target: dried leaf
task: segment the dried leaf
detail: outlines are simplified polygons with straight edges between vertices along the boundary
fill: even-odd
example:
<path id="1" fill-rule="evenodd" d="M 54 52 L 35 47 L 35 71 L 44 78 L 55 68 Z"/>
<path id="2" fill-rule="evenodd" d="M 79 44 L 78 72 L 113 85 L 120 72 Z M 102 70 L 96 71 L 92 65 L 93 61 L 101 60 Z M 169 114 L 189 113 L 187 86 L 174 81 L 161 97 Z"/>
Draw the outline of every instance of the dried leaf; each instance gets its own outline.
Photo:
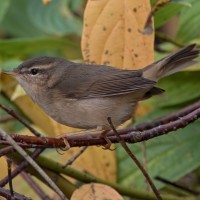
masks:
<path id="1" fill-rule="evenodd" d="M 89 147 L 73 164 L 72 166 L 77 169 L 83 171 L 88 172 L 97 177 L 114 182 L 116 181 L 116 159 L 115 161 L 116 155 L 116 151 L 103 150 L 101 147 Z M 62 156 L 62 162 L 64 163 L 79 151 L 80 151 L 80 148 L 73 148 L 69 150 L 68 150 L 65 155 Z"/>
<path id="2" fill-rule="evenodd" d="M 82 37 L 82 51 L 85 62 L 96 64 L 103 64 L 129 69 L 139 69 L 153 62 L 153 52 L 154 34 L 145 35 L 142 33 L 147 17 L 151 10 L 149 0 L 128 0 L 124 1 L 118 0 L 107 0 L 95 1 L 89 0 L 84 14 L 84 27 Z M 95 148 L 91 148 L 91 152 L 87 151 L 83 154 L 77 162 L 84 162 L 88 170 L 99 177 L 103 177 L 110 180 L 116 176 L 114 174 L 116 169 L 115 158 L 115 154 L 107 151 L 101 155 L 97 152 L 93 152 Z M 109 162 L 110 170 L 108 173 L 105 162 Z M 108 161 L 112 158 L 112 162 Z M 88 159 L 86 154 L 86 153 L 88 153 Z"/>
<path id="3" fill-rule="evenodd" d="M 143 67 L 153 62 L 153 52 L 154 34 L 146 35 L 142 34 L 143 29 L 147 18 L 151 10 L 149 0 L 128 0 L 124 1 L 118 0 L 107 0 L 95 1 L 89 0 L 85 11 L 84 18 L 84 26 L 82 38 L 82 49 L 85 62 L 89 63 L 104 64 L 114 66 L 121 68 L 132 69 L 138 69 Z"/>
<path id="4" fill-rule="evenodd" d="M 115 190 L 109 186 L 101 184 L 93 183 L 89 184 L 86 184 L 81 187 L 74 192 L 71 198 L 71 200 L 103 200 L 107 199 L 112 200 L 123 200 L 122 196 Z"/>
<path id="5" fill-rule="evenodd" d="M 13 101 L 20 97 L 27 95 L 26 94 L 23 88 L 18 84 L 17 85 L 11 97 L 12 102 Z"/>

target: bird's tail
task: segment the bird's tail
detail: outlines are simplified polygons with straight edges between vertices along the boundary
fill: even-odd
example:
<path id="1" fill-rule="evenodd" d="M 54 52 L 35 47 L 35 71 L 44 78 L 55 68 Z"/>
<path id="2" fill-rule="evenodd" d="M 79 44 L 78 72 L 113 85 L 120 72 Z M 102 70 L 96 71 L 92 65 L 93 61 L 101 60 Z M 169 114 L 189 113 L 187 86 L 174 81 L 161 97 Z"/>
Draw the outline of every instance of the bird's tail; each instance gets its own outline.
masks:
<path id="1" fill-rule="evenodd" d="M 193 60 L 198 57 L 200 52 L 200 49 L 196 48 L 196 46 L 194 43 L 183 48 L 178 51 L 173 53 L 166 57 L 150 65 L 149 65 L 143 69 L 143 77 L 152 80 L 157 81 L 161 78 L 177 72 L 181 70 L 198 62 L 199 61 Z"/>

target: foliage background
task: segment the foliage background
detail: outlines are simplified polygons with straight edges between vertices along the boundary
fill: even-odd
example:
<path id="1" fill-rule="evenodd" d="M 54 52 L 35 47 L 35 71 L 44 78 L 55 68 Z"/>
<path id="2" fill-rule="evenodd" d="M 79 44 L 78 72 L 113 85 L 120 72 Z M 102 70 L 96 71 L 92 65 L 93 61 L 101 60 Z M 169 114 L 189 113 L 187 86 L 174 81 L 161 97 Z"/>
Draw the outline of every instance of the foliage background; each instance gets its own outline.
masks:
<path id="1" fill-rule="evenodd" d="M 15 67 L 24 60 L 34 56 L 44 55 L 64 57 L 74 61 L 82 62 L 81 46 L 80 48 L 83 23 L 83 14 L 87 0 L 57 0 L 45 5 L 39 0 L 30 1 L 24 0 L 13 1 L 9 0 L 2 0 L 0 3 L 0 67 L 3 69 L 10 69 Z M 174 182 L 192 171 L 199 168 L 200 164 L 199 149 L 200 143 L 199 120 L 184 129 L 171 134 L 154 139 L 146 143 L 148 167 L 148 171 L 152 177 L 159 175 Z M 156 41 L 155 60 L 156 60 L 168 54 L 178 48 L 194 42 L 200 45 L 200 12 L 200 0 L 172 0 L 172 2 L 159 10 L 154 17 Z M 198 63 L 197 65 L 164 79 L 159 82 L 159 86 L 167 91 L 166 94 L 141 103 L 137 116 L 137 123 L 155 118 L 172 112 L 180 108 L 198 100 L 200 96 L 199 83 L 200 85 L 200 68 Z M 143 188 L 144 179 L 140 172 L 132 163 L 130 159 L 118 145 L 116 153 L 112 152 L 104 152 L 97 148 L 91 148 L 85 157 L 79 159 L 75 167 L 81 170 L 86 170 L 93 174 L 109 180 L 116 181 L 127 186 L 133 186 L 137 188 Z M 37 111 L 36 107 L 17 85 L 15 81 L 5 76 L 1 76 L 1 91 L 0 102 L 5 104 L 13 108 L 19 112 L 45 134 L 50 135 L 55 135 L 62 132 L 73 130 L 57 124 L 46 116 L 41 110 Z M 14 133 L 19 132 L 28 134 L 19 123 L 14 120 L 5 124 L 0 124 L 0 126 L 9 132 Z M 58 157 L 54 150 L 47 150 L 44 154 L 48 157 L 54 156 L 59 162 L 63 162 L 77 151 L 73 150 L 67 155 Z M 141 144 L 129 146 L 137 156 L 142 159 Z M 15 183 L 14 188 L 18 192 L 26 194 L 26 184 L 16 185 Z M 163 31 L 169 38 L 164 37 L 158 33 Z M 158 182 L 155 182 L 159 188 L 164 186 Z M 1 165 L 1 171 L 6 171 L 5 166 Z M 173 18 L 176 22 L 167 23 Z M 0 115 L 6 115 L 1 110 Z M 7 173 L 1 173 L 1 178 Z M 48 121 L 49 126 L 44 125 Z M 100 156 L 95 158 L 98 152 Z M 143 113 L 147 113 L 142 117 Z M 84 167 L 81 163 L 85 163 Z M 1 162 L 4 162 L 1 157 Z"/>

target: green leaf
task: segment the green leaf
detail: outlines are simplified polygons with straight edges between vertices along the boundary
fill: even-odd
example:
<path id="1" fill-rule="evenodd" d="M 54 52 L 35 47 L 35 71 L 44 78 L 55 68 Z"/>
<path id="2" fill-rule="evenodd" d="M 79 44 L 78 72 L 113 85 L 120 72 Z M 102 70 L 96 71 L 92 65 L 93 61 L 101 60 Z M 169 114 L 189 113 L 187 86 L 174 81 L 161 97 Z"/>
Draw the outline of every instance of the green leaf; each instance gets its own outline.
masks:
<path id="1" fill-rule="evenodd" d="M 57 50 L 61 50 L 66 53 L 65 54 L 68 59 L 76 59 L 81 57 L 81 53 L 80 49 L 79 44 L 76 43 L 66 38 L 55 38 L 51 37 L 53 38 L 38 38 L 16 39 L 4 40 L 0 40 L 0 55 L 5 57 L 6 56 L 12 56 L 10 57 L 17 56 L 19 57 L 31 55 L 34 53 L 46 54 L 45 53 L 44 51 Z"/>
<path id="2" fill-rule="evenodd" d="M 172 0 L 172 2 L 177 3 L 190 7 L 192 6 L 191 3 L 191 1 L 189 0 Z"/>
<path id="3" fill-rule="evenodd" d="M 68 0 L 63 0 L 51 1 L 48 5 L 44 5 L 41 0 L 28 1 L 26 0 L 19 0 L 17 1 L 13 1 L 2 23 L 3 29 L 10 34 L 14 36 L 21 37 L 29 37 L 48 36 L 53 35 L 60 36 L 72 34 L 80 35 L 82 26 L 81 20 L 77 17 L 69 10 L 68 5 Z"/>
<path id="4" fill-rule="evenodd" d="M 0 3 L 0 23 L 2 21 L 10 5 L 10 0 L 1 0 Z"/>
<path id="5" fill-rule="evenodd" d="M 190 172 L 199 167 L 200 165 L 199 149 L 200 143 L 200 122 L 199 120 L 186 127 L 175 132 L 170 133 L 150 140 L 146 142 L 148 168 L 148 172 L 152 178 L 158 175 L 171 181 L 175 181 Z M 127 155 L 121 147 L 117 146 L 118 168 L 118 182 L 130 187 L 139 188 L 144 188 L 144 178 L 140 170 L 136 167 L 131 159 Z M 133 145 L 129 145 L 132 151 L 142 163 L 142 157 L 141 144 L 135 144 Z M 150 121 L 150 116 L 155 117 L 174 111 L 169 109 L 157 109 L 144 118 L 144 120 L 148 118 Z M 157 187 L 160 188 L 164 186 L 161 183 L 154 181 Z"/>
<path id="6" fill-rule="evenodd" d="M 200 1 L 192 1 L 192 7 L 189 9 L 184 8 L 181 12 L 180 19 L 180 27 L 177 34 L 176 39 L 180 42 L 184 43 L 188 42 L 197 37 L 200 35 L 200 26 L 198 25 L 200 20 L 200 13 L 199 15 L 200 7 Z"/>
<path id="7" fill-rule="evenodd" d="M 172 3 L 170 3 L 163 7 L 155 13 L 154 18 L 155 23 L 155 27 L 156 29 L 158 28 L 164 24 L 170 19 L 177 14 L 178 14 L 179 10 L 180 12 L 182 8 L 186 6 L 185 5 L 178 3 L 170 2 Z"/>
<path id="8" fill-rule="evenodd" d="M 148 168 L 148 172 L 152 178 L 158 175 L 163 177 L 171 181 L 175 181 L 200 166 L 199 148 L 200 142 L 200 120 L 199 120 L 182 129 L 176 131 L 150 140 L 146 142 Z M 136 124 L 149 121 L 154 119 L 174 112 L 185 105 L 200 99 L 200 92 L 199 88 L 200 82 L 200 71 L 183 71 L 162 79 L 159 83 L 158 86 L 166 90 L 164 94 L 153 98 L 143 103 L 154 103 L 154 110 L 136 121 Z M 118 179 L 119 183 L 122 183 L 127 186 L 132 186 L 136 188 L 144 188 L 144 178 L 139 169 L 134 165 L 132 161 L 121 147 L 117 147 L 118 169 Z M 128 145 L 134 154 L 142 161 L 142 152 L 141 144 Z M 159 189 L 164 186 L 161 183 L 154 181 Z"/>
<path id="9" fill-rule="evenodd" d="M 35 0 L 33 1 L 29 1 L 27 10 L 30 18 L 33 24 L 34 24 L 42 30 L 48 34 L 53 34 L 59 36 L 60 36 L 68 34 L 76 34 L 81 35 L 81 21 L 76 18 L 69 9 L 68 6 L 69 0 L 62 0 L 52 1 L 47 5 L 41 4 L 43 3 L 39 0 Z M 35 15 L 35 11 L 37 11 L 37 15 Z"/>
<path id="10" fill-rule="evenodd" d="M 155 104 L 159 105 L 160 106 L 175 106 L 179 104 L 185 104 L 189 102 L 194 101 L 199 98 L 200 98 L 200 92 L 199 88 L 200 82 L 200 71 L 184 71 L 172 75 L 161 80 L 159 82 L 158 86 L 162 88 L 166 91 L 164 94 L 157 97 L 156 98 Z"/>
<path id="11" fill-rule="evenodd" d="M 27 12 L 27 4 L 31 1 L 23 0 L 20 0 L 16 1 L 12 1 L 12 2 L 4 18 L 1 25 L 3 30 L 8 33 L 14 36 L 21 37 L 32 37 L 45 36 L 45 33 L 44 33 L 37 27 L 33 24 L 32 23 Z"/>

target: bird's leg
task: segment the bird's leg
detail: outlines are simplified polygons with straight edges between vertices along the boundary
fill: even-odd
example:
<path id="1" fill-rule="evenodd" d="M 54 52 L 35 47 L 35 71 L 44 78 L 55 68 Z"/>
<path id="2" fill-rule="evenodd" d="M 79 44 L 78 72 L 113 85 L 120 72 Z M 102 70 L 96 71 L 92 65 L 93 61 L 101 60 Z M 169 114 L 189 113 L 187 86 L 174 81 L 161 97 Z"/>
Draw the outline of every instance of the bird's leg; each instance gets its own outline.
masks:
<path id="1" fill-rule="evenodd" d="M 96 128 L 95 129 L 91 129 L 78 131 L 65 133 L 61 134 L 55 137 L 58 138 L 62 138 L 64 142 L 65 145 L 67 145 L 63 148 L 61 149 L 64 151 L 68 150 L 70 147 L 69 143 L 67 139 L 68 136 L 70 136 L 74 135 L 72 136 L 77 135 L 82 135 L 84 134 L 94 132 L 99 130 Z"/>
<path id="2" fill-rule="evenodd" d="M 107 143 L 104 147 L 104 149 L 109 149 L 109 151 L 112 143 L 108 137 L 107 136 L 107 132 L 108 134 L 109 130 L 105 130 L 101 133 L 100 138 L 103 138 Z"/>

